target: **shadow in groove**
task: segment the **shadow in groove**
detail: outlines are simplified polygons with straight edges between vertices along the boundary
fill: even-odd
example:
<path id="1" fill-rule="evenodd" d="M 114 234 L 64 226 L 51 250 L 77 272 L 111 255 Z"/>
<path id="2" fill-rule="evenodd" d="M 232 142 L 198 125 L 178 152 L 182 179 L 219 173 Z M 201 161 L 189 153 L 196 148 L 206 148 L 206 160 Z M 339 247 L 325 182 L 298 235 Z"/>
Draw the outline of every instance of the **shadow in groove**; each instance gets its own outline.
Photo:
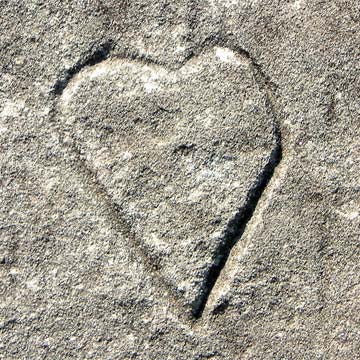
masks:
<path id="1" fill-rule="evenodd" d="M 255 184 L 249 191 L 247 195 L 247 201 L 245 206 L 239 209 L 235 216 L 229 222 L 224 232 L 223 238 L 213 256 L 213 263 L 210 268 L 203 283 L 202 289 L 198 297 L 192 305 L 192 315 L 197 319 L 201 317 L 211 292 L 219 277 L 227 261 L 231 251 L 234 246 L 241 238 L 246 228 L 247 224 L 253 215 L 259 200 L 273 175 L 276 167 L 278 166 L 282 158 L 281 134 L 279 129 L 275 129 L 277 142 L 270 156 L 269 162 L 267 164 L 259 175 Z"/>

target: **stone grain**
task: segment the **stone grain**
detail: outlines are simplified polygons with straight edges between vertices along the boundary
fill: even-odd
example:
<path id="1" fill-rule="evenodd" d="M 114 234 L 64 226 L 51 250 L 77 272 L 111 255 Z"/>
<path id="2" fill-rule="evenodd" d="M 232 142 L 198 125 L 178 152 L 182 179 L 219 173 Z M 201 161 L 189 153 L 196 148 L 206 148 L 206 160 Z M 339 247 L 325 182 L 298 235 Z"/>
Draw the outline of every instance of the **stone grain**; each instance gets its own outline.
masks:
<path id="1" fill-rule="evenodd" d="M 360 45 L 359 2 L 346 0 L 246 1 L 126 1 L 23 1 L 1 0 L 0 23 L 0 359 L 358 359 L 360 351 L 359 312 L 360 161 L 359 52 Z M 207 220 L 218 214 L 222 219 L 213 229 L 223 229 L 235 209 L 246 203 L 245 195 L 276 144 L 273 126 L 276 122 L 281 133 L 282 157 L 213 288 L 206 311 L 196 320 L 187 314 L 188 306 L 201 290 L 202 275 L 220 238 L 210 241 L 212 229 Z M 213 205 L 196 202 L 185 218 L 176 218 L 176 207 L 171 207 L 155 189 L 158 183 L 175 188 L 169 199 L 188 199 L 194 176 L 209 168 L 213 138 L 229 139 L 238 138 L 232 155 L 247 161 L 225 160 L 237 166 L 223 182 L 204 181 Z M 164 230 L 175 232 L 160 244 L 148 235 L 155 230 L 157 238 L 163 229 L 152 224 L 162 217 Z M 212 102 L 216 119 L 207 132 L 195 119 L 206 120 Z M 157 167 L 157 176 L 144 172 L 147 188 L 138 175 L 140 166 Z M 205 68 L 203 79 L 189 75 L 189 63 Z M 196 169 L 184 180 L 185 165 L 188 158 L 195 158 Z M 231 145 L 222 147 L 214 161 L 223 164 Z M 175 236 L 183 229 L 193 242 L 187 246 Z M 165 152 L 155 151 L 160 138 L 169 142 Z M 225 184 L 234 185 L 238 180 L 244 191 L 233 193 Z M 123 173 L 128 183 L 124 188 L 113 179 Z M 223 63 L 232 52 L 241 64 Z M 202 250 L 190 250 L 205 233 Z M 155 218 L 152 222 L 147 206 L 157 207 Z M 84 80 L 73 94 L 68 93 L 82 76 Z M 243 107 L 247 93 L 255 105 Z M 124 172 L 124 163 L 136 162 L 135 152 L 139 160 Z M 169 125 L 184 124 L 180 132 Z M 217 58 L 208 54 L 221 48 Z M 128 99 L 135 95 L 138 106 Z M 158 79 L 148 81 L 154 71 Z M 126 122 L 118 122 L 117 112 Z M 110 71 L 105 68 L 115 62 Z"/>

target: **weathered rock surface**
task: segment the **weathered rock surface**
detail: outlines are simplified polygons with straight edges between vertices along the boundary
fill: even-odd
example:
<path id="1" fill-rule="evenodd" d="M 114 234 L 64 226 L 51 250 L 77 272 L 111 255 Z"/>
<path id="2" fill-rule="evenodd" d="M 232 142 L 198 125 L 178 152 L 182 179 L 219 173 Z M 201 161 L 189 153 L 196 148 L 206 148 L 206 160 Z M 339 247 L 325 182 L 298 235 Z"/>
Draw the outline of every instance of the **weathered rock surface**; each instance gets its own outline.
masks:
<path id="1" fill-rule="evenodd" d="M 210 270 L 222 255 L 222 249 L 233 235 L 252 194 L 275 164 L 274 156 L 277 149 L 276 128 L 274 117 L 268 108 L 266 94 L 257 84 L 251 62 L 228 49 L 217 47 L 189 60 L 177 70 L 169 71 L 161 66 L 124 59 L 107 60 L 82 71 L 69 82 L 59 100 L 59 119 L 64 136 L 73 139 L 74 146 L 84 159 L 86 167 L 95 174 L 96 179 L 120 210 L 119 215 L 125 219 L 138 244 L 157 267 L 161 268 L 162 275 L 196 312 L 205 294 Z"/>
<path id="2" fill-rule="evenodd" d="M 178 1 L 65 1 L 1 1 L 0 66 L 0 359 L 315 359 L 357 359 L 360 351 L 360 260 L 359 243 L 360 225 L 360 189 L 359 4 L 355 1 Z"/>

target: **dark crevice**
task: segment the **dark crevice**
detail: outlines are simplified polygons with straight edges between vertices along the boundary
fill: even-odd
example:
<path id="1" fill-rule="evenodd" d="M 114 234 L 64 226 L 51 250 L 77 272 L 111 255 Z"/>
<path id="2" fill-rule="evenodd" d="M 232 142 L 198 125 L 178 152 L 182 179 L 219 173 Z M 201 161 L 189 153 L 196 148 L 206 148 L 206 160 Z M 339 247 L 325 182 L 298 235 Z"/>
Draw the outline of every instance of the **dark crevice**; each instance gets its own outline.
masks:
<path id="1" fill-rule="evenodd" d="M 282 150 L 280 134 L 280 129 L 275 128 L 277 141 L 268 162 L 258 177 L 254 185 L 248 192 L 247 197 L 246 205 L 238 210 L 234 217 L 228 223 L 221 242 L 213 256 L 213 261 L 208 271 L 199 296 L 192 305 L 192 315 L 197 319 L 201 317 L 211 292 L 217 281 L 227 261 L 231 251 L 234 246 L 241 238 L 245 230 L 248 223 L 252 217 L 259 201 L 263 193 L 274 173 L 275 169 L 279 164 L 282 158 Z"/>
<path id="2" fill-rule="evenodd" d="M 92 66 L 97 64 L 105 60 L 109 55 L 113 47 L 113 43 L 112 40 L 109 40 L 99 45 L 95 48 L 90 49 L 87 55 L 74 64 L 70 69 L 66 71 L 65 75 L 61 78 L 57 80 L 52 90 L 53 95 L 57 96 L 61 96 L 64 90 L 67 86 L 71 79 L 77 74 L 84 68 L 88 66 Z"/>
<path id="3" fill-rule="evenodd" d="M 334 123 L 335 117 L 335 107 L 336 105 L 335 100 L 335 96 L 333 95 L 331 95 L 326 114 L 325 120 L 328 125 L 332 125 Z"/>
<path id="4" fill-rule="evenodd" d="M 282 136 L 278 116 L 278 112 L 276 100 L 274 93 L 276 86 L 264 72 L 262 68 L 248 51 L 242 48 L 232 46 L 220 36 L 220 40 L 217 45 L 228 47 L 251 62 L 255 79 L 259 86 L 266 93 L 266 104 L 269 110 L 269 115 L 273 116 L 274 125 L 273 130 L 276 143 L 270 155 L 269 161 L 258 176 L 253 187 L 248 191 L 246 205 L 239 209 L 235 215 L 227 225 L 222 239 L 213 256 L 213 260 L 200 290 L 199 295 L 192 305 L 192 314 L 195 319 L 200 319 L 202 315 L 210 295 L 228 259 L 232 249 L 242 237 L 247 225 L 252 217 L 259 201 L 274 174 L 275 170 L 282 160 L 283 155 Z"/>

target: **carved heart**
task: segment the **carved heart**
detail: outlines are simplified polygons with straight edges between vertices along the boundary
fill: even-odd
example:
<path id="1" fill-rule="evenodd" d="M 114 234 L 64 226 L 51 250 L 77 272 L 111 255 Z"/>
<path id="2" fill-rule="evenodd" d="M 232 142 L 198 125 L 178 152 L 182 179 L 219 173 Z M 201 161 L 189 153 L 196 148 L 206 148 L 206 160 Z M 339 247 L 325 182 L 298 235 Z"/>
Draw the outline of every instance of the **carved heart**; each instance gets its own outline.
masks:
<path id="1" fill-rule="evenodd" d="M 215 48 L 193 58 L 177 70 L 170 70 L 160 66 L 127 59 L 108 59 L 97 65 L 84 69 L 72 79 L 62 94 L 60 102 L 62 128 L 71 136 L 84 156 L 88 166 L 96 174 L 98 181 L 121 209 L 134 234 L 140 239 L 150 257 L 158 263 L 164 278 L 175 290 L 183 295 L 185 303 L 196 306 L 205 290 L 210 269 L 218 260 L 218 250 L 233 230 L 234 220 L 245 207 L 252 189 L 256 187 L 260 176 L 271 160 L 271 154 L 276 144 L 272 117 L 266 106 L 266 96 L 256 83 L 250 62 L 244 57 L 224 48 Z"/>

